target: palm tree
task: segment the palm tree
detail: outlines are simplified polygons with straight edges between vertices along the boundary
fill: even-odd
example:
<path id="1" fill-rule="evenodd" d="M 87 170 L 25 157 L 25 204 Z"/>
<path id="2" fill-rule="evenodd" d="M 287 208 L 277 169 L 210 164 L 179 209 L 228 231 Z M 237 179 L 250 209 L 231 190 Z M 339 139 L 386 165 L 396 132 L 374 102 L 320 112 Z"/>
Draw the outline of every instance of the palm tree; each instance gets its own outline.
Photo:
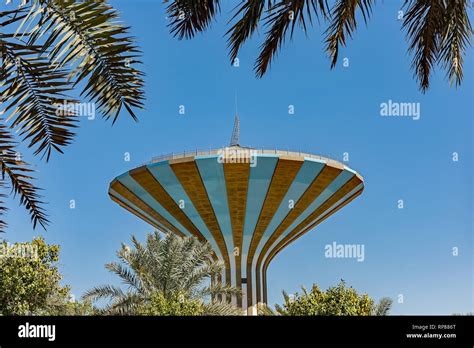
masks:
<path id="1" fill-rule="evenodd" d="M 110 301 L 103 311 L 104 314 L 134 315 L 142 305 L 149 303 L 155 294 L 159 294 L 165 298 L 172 300 L 176 294 L 181 294 L 186 300 L 202 302 L 205 315 L 233 315 L 241 313 L 224 299 L 233 296 L 241 296 L 237 288 L 224 285 L 217 281 L 223 271 L 224 266 L 222 262 L 215 260 L 212 249 L 208 243 L 202 243 L 193 237 L 178 237 L 174 235 L 167 235 L 163 239 L 156 230 L 153 234 L 148 235 L 146 244 L 144 246 L 132 235 L 133 249 L 123 243 L 117 255 L 121 263 L 112 262 L 106 265 L 107 269 L 120 277 L 123 283 L 127 286 L 126 290 L 116 286 L 110 285 L 99 286 L 87 291 L 83 297 L 84 300 L 94 302 L 100 299 L 106 299 Z"/>
<path id="2" fill-rule="evenodd" d="M 262 77 L 267 71 L 272 61 L 288 37 L 292 37 L 296 26 L 307 33 L 314 20 L 327 22 L 327 27 L 324 33 L 326 50 L 331 60 L 331 69 L 337 64 L 340 46 L 345 46 L 356 30 L 359 13 L 367 24 L 376 0 L 335 0 L 333 6 L 329 7 L 327 0 L 252 0 L 240 2 L 234 9 L 230 21 L 232 25 L 226 33 L 231 61 L 236 58 L 241 47 L 257 30 L 261 26 L 265 31 L 264 41 L 254 67 L 257 77 Z M 429 79 L 435 64 L 439 64 L 446 70 L 448 79 L 457 86 L 461 84 L 463 77 L 463 57 L 471 41 L 472 29 L 467 11 L 471 3 L 467 0 L 404 0 L 402 7 L 404 12 L 402 28 L 406 33 L 409 44 L 408 51 L 413 55 L 412 68 L 418 80 L 421 91 L 425 92 L 429 86 Z M 168 3 L 167 11 L 172 20 L 169 25 L 171 33 L 180 39 L 188 39 L 208 28 L 214 18 L 220 11 L 220 0 L 173 0 Z"/>
<path id="3" fill-rule="evenodd" d="M 63 148 L 71 143 L 75 135 L 73 129 L 77 127 L 79 114 L 73 110 L 59 110 L 62 105 L 76 105 L 79 101 L 69 95 L 80 87 L 80 96 L 93 103 L 105 119 L 117 120 L 123 108 L 136 120 L 135 109 L 143 109 L 143 73 L 135 68 L 134 64 L 139 64 L 140 53 L 129 34 L 129 28 L 118 22 L 118 12 L 105 1 L 82 0 L 13 0 L 6 2 L 10 9 L 0 12 L 0 102 L 4 107 L 0 111 L 0 166 L 2 170 L 2 186 L 7 176 L 14 193 L 20 195 L 20 203 L 29 211 L 34 227 L 39 224 L 44 228 L 49 223 L 37 190 L 30 175 L 32 168 L 18 156 L 17 143 L 11 134 L 18 134 L 21 141 L 34 150 L 34 156 L 40 155 L 48 161 L 53 151 L 63 153 Z M 5 228 L 5 222 L 0 220 L 0 232 Z M 0 213 L 5 212 L 5 207 L 0 204 Z"/>
<path id="4" fill-rule="evenodd" d="M 387 316 L 389 313 L 391 309 L 393 302 L 394 301 L 390 298 L 388 297 L 384 297 L 379 300 L 379 302 L 374 306 L 372 314 L 376 316 Z"/>

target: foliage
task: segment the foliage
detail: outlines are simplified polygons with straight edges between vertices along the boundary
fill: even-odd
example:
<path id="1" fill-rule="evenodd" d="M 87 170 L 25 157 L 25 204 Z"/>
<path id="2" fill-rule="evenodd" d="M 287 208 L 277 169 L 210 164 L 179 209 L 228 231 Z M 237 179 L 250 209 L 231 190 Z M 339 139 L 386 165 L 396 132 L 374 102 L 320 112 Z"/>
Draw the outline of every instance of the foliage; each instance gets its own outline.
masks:
<path id="1" fill-rule="evenodd" d="M 275 305 L 275 311 L 266 306 L 262 306 L 258 312 L 262 315 L 310 316 L 320 315 L 327 316 L 357 316 L 380 315 L 387 315 L 391 307 L 392 300 L 388 298 L 383 298 L 376 306 L 372 299 L 366 294 L 359 294 L 354 288 L 346 286 L 345 282 L 342 279 L 337 286 L 328 288 L 324 293 L 315 283 L 309 292 L 303 287 L 301 294 L 297 293 L 293 296 L 289 296 L 285 291 L 283 292 L 284 302 L 282 305 Z"/>
<path id="2" fill-rule="evenodd" d="M 11 187 L 14 194 L 20 195 L 20 203 L 28 209 L 34 228 L 38 222 L 43 228 L 49 223 L 47 216 L 42 205 L 41 197 L 38 192 L 40 190 L 32 184 L 33 177 L 29 174 L 33 171 L 29 165 L 18 157 L 12 137 L 6 126 L 0 123 L 0 161 L 1 175 L 0 186 L 4 186 L 4 182 L 8 179 Z M 6 227 L 6 223 L 0 219 L 0 232 Z M 6 209 L 0 201 L 0 217 Z M 4 194 L 0 197 L 6 197 Z"/>
<path id="3" fill-rule="evenodd" d="M 96 287 L 86 292 L 83 299 L 93 302 L 99 299 L 109 299 L 109 304 L 101 311 L 105 314 L 134 315 L 138 314 L 142 311 L 167 310 L 166 300 L 171 307 L 176 300 L 176 295 L 191 303 L 202 301 L 205 315 L 217 315 L 236 314 L 237 310 L 222 299 L 227 297 L 240 295 L 239 289 L 221 284 L 216 281 L 223 271 L 223 262 L 214 260 L 214 253 L 208 243 L 201 243 L 194 237 L 183 238 L 172 235 L 166 235 L 163 239 L 156 230 L 153 234 L 148 234 L 146 245 L 142 244 L 132 235 L 133 249 L 123 243 L 117 255 L 121 262 L 107 264 L 106 268 L 111 272 L 116 274 L 127 287 L 125 291 L 119 287 L 111 285 L 107 285 Z M 160 302 L 161 296 L 166 301 Z"/>
<path id="4" fill-rule="evenodd" d="M 463 56 L 467 48 L 471 44 L 472 29 L 467 11 L 469 4 L 468 0 L 453 0 L 449 1 L 441 0 L 407 0 L 407 10 L 403 25 L 410 43 L 409 51 L 413 53 L 412 67 L 423 92 L 429 87 L 429 77 L 435 63 L 441 64 L 445 68 L 448 79 L 457 85 L 461 84 L 463 77 Z"/>
<path id="5" fill-rule="evenodd" d="M 144 97 L 143 88 L 143 73 L 133 66 L 140 63 L 140 53 L 129 33 L 129 28 L 118 21 L 118 12 L 105 1 L 85 0 L 40 0 L 14 1 L 7 5 L 11 8 L 0 12 L 0 103 L 3 107 L 0 111 L 0 164 L 3 176 L 8 176 L 14 193 L 20 195 L 20 203 L 29 211 L 34 227 L 39 223 L 45 229 L 48 222 L 37 193 L 38 189 L 32 182 L 32 177 L 23 173 L 32 171 L 28 164 L 17 158 L 17 145 L 10 134 L 16 133 L 27 146 L 34 149 L 34 156 L 40 155 L 48 161 L 53 151 L 63 153 L 63 148 L 73 141 L 80 114 L 73 106 L 80 102 L 70 95 L 80 87 L 80 96 L 93 103 L 106 119 L 111 119 L 114 124 L 123 108 L 135 119 L 137 119 L 134 109 L 142 109 Z M 1 220 L 0 231 L 7 225 Z M 0 215 L 5 211 L 6 207 L 0 206 Z"/>
<path id="6" fill-rule="evenodd" d="M 177 293 L 171 294 L 168 298 L 164 296 L 162 292 L 158 292 L 151 295 L 148 302 L 139 306 L 137 313 L 140 315 L 167 316 L 196 316 L 204 314 L 204 308 L 203 304 L 200 300 L 190 299 L 184 294 Z"/>
<path id="7" fill-rule="evenodd" d="M 374 306 L 372 311 L 372 315 L 380 316 L 384 316 L 388 315 L 392 306 L 393 301 L 391 298 L 385 297 L 381 299 L 380 299 L 379 303 L 378 303 Z"/>
<path id="8" fill-rule="evenodd" d="M 59 256 L 59 245 L 46 245 L 44 238 L 36 238 L 28 243 L 17 243 L 10 245 L 3 241 L 0 245 L 0 314 L 5 315 L 47 314 L 63 314 L 62 311 L 53 310 L 53 308 L 59 308 L 58 304 L 64 307 L 74 306 L 65 303 L 69 302 L 69 288 L 60 286 L 61 275 L 57 267 Z"/>
<path id="9" fill-rule="evenodd" d="M 321 18 L 327 25 L 324 33 L 326 50 L 331 61 L 331 68 L 335 68 L 338 58 L 340 46 L 345 46 L 356 30 L 360 16 L 367 24 L 372 12 L 376 0 L 336 0 L 329 6 L 327 0 L 255 0 L 238 2 L 229 21 L 232 25 L 227 33 L 231 62 L 236 58 L 242 45 L 262 27 L 264 31 L 264 41 L 260 48 L 260 53 L 254 65 L 255 74 L 261 78 L 267 71 L 273 59 L 284 44 L 287 38 L 291 39 L 296 27 L 301 28 L 306 35 L 316 18 L 319 24 Z M 463 57 L 471 42 L 472 28 L 467 11 L 470 5 L 468 0 L 405 0 L 401 10 L 404 12 L 402 29 L 406 31 L 409 46 L 408 51 L 414 55 L 412 67 L 419 82 L 420 89 L 424 92 L 428 89 L 433 66 L 436 63 L 446 70 L 449 80 L 459 86 L 463 78 Z M 197 33 L 207 29 L 215 16 L 220 12 L 220 0 L 193 1 L 189 0 L 168 1 L 168 14 L 171 19 L 170 28 L 172 34 L 180 39 L 191 38 Z"/>
<path id="10" fill-rule="evenodd" d="M 70 293 L 70 289 L 67 285 L 58 291 L 51 294 L 48 298 L 47 302 L 44 307 L 34 313 L 36 315 L 63 316 L 77 316 L 96 315 L 96 310 L 89 301 L 76 301 Z"/>

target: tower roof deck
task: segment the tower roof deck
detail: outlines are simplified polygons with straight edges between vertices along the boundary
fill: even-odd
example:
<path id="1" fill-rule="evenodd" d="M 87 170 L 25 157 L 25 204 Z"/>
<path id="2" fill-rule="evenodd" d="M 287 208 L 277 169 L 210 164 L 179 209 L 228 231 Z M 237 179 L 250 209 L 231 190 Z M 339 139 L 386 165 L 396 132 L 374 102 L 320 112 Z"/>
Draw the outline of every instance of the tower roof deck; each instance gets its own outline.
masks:
<path id="1" fill-rule="evenodd" d="M 152 157 L 151 161 L 141 164 L 144 165 L 166 161 L 186 158 L 190 157 L 207 156 L 219 155 L 226 151 L 248 151 L 252 155 L 275 155 L 279 157 L 283 156 L 288 157 L 305 158 L 323 161 L 328 164 L 332 164 L 338 166 L 349 167 L 338 161 L 324 156 L 301 151 L 277 149 L 278 148 L 271 149 L 247 147 L 238 145 L 239 146 L 225 146 L 220 148 L 198 149 L 180 152 L 174 152 Z"/>

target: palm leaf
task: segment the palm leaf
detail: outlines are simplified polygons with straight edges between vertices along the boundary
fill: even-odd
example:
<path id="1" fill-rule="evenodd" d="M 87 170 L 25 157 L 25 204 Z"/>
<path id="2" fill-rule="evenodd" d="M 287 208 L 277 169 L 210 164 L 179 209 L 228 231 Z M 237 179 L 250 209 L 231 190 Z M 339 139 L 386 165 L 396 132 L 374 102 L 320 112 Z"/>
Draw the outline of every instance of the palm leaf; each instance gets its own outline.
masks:
<path id="1" fill-rule="evenodd" d="M 6 119 L 12 122 L 11 127 L 18 131 L 23 141 L 29 141 L 28 146 L 35 148 L 35 156 L 40 154 L 48 160 L 53 149 L 62 153 L 61 148 L 69 144 L 75 134 L 70 130 L 75 127 L 75 118 L 73 113 L 63 112 L 58 106 L 76 102 L 64 94 L 72 90 L 72 84 L 67 81 L 67 73 L 59 68 L 47 59 L 41 56 L 39 46 L 26 44 L 15 35 L 0 31 L 0 39 L 2 74 L 2 82 L 0 86 L 0 103 L 4 103 L 4 108 L 0 112 L 4 114 L 11 110 Z M 19 8 L 12 11 L 0 12 L 0 27 L 5 28 L 12 24 L 27 19 L 27 8 Z M 23 37 L 29 37 L 26 32 Z"/>
<path id="2" fill-rule="evenodd" d="M 142 285 L 140 280 L 134 272 L 130 269 L 120 264 L 114 262 L 106 264 L 106 269 L 119 276 L 124 284 L 128 285 L 129 288 L 134 290 L 138 292 L 142 292 Z"/>
<path id="3" fill-rule="evenodd" d="M 242 310 L 230 304 L 222 302 L 213 302 L 211 303 L 206 303 L 203 305 L 204 309 L 204 315 L 209 316 L 235 316 L 242 315 Z"/>
<path id="4" fill-rule="evenodd" d="M 105 118 L 116 120 L 121 110 L 125 109 L 136 119 L 135 108 L 143 108 L 143 73 L 133 68 L 134 64 L 139 63 L 140 52 L 133 43 L 133 38 L 129 36 L 129 28 L 117 22 L 117 12 L 104 1 L 80 0 L 31 0 L 14 9 L 0 12 L 0 50 L 1 68 L 0 101 L 5 109 L 1 111 L 11 123 L 10 125 L 29 146 L 34 148 L 34 154 L 49 158 L 53 151 L 62 152 L 62 148 L 71 143 L 74 135 L 72 128 L 76 127 L 77 114 L 58 105 L 72 105 L 78 103 L 65 95 L 84 80 L 82 94 L 95 102 Z M 10 178 L 13 192 L 20 195 L 20 203 L 29 210 L 34 226 L 39 223 L 44 227 L 48 222 L 37 193 L 37 188 L 31 184 L 31 177 L 25 173 L 31 172 L 26 163 L 16 160 L 12 148 L 2 154 L 2 173 Z M 3 147 L 9 146 L 10 138 L 1 138 Z M 2 132 L 8 132 L 2 123 Z M 0 205 L 0 213 L 6 209 Z M 0 229 L 6 225 L 0 221 Z M 14 24 L 16 30 L 10 30 Z"/>
<path id="5" fill-rule="evenodd" d="M 419 82 L 421 91 L 424 92 L 429 88 L 429 78 L 434 65 L 438 59 L 440 53 L 441 41 L 445 11 L 443 4 L 440 0 L 411 0 L 406 2 L 407 8 L 403 25 L 403 29 L 407 30 L 407 38 L 410 43 L 408 52 L 413 53 L 412 66 L 415 76 Z"/>
<path id="6" fill-rule="evenodd" d="M 34 229 L 39 223 L 44 229 L 49 222 L 43 207 L 44 202 L 40 201 L 41 197 L 38 193 L 39 189 L 31 183 L 33 179 L 30 175 L 33 170 L 23 161 L 17 158 L 17 153 L 15 150 L 15 145 L 12 137 L 3 121 L 0 125 L 0 164 L 2 176 L 2 185 L 6 176 L 11 184 L 12 192 L 20 197 L 20 204 L 24 206 L 29 212 Z M 0 226 L 5 227 L 5 223 L 3 221 Z M 5 211 L 4 206 L 0 210 Z"/>
<path id="7" fill-rule="evenodd" d="M 108 285 L 103 285 L 105 286 L 101 286 L 95 287 L 85 292 L 85 293 L 82 297 L 83 300 L 89 301 L 93 302 L 99 299 L 105 298 L 109 298 L 116 299 L 121 298 L 125 296 L 125 294 L 119 287 Z"/>
<path id="8" fill-rule="evenodd" d="M 171 21 L 168 25 L 172 34 L 179 39 L 191 39 L 197 32 L 201 32 L 208 28 L 212 20 L 218 12 L 220 12 L 220 0 L 202 0 L 198 1 L 192 0 L 174 0 L 167 6 L 166 10 Z"/>
<path id="9" fill-rule="evenodd" d="M 338 0 L 338 1 L 331 10 L 331 21 L 326 33 L 326 49 L 331 58 L 331 68 L 334 68 L 337 62 L 339 50 L 339 45 L 345 46 L 347 41 L 346 37 L 352 38 L 352 33 L 357 29 L 356 14 L 356 10 L 360 8 L 364 21 L 367 23 L 372 11 L 372 7 L 374 0 Z"/>
<path id="10" fill-rule="evenodd" d="M 307 22 L 312 25 L 312 12 L 317 18 L 320 11 L 325 17 L 326 13 L 326 3 L 322 0 L 281 0 L 268 9 L 268 14 L 264 19 L 264 25 L 269 28 L 266 33 L 266 37 L 254 67 L 257 77 L 262 77 L 270 66 L 272 60 L 285 41 L 288 30 L 290 28 L 290 38 L 292 37 L 296 23 L 307 33 Z"/>
<path id="11" fill-rule="evenodd" d="M 0 216 L 3 216 L 8 209 L 7 208 L 4 204 L 6 203 L 3 200 L 3 199 L 8 197 L 8 196 L 2 193 L 1 195 L 0 193 Z M 4 218 L 0 219 L 0 233 L 4 232 L 4 231 L 7 226 L 7 223 L 2 219 Z M 3 181 L 4 180 L 0 181 L 0 188 L 2 188 L 5 186 Z"/>
<path id="12" fill-rule="evenodd" d="M 9 112 L 6 122 L 12 121 L 11 127 L 17 130 L 24 141 L 28 141 L 28 147 L 35 147 L 34 155 L 40 155 L 49 160 L 52 150 L 63 152 L 61 148 L 70 144 L 75 134 L 70 130 L 76 126 L 76 114 L 68 111 L 64 106 L 77 102 L 63 94 L 71 91 L 72 85 L 67 80 L 67 73 L 40 56 L 38 47 L 26 45 L 20 42 L 14 42 L 2 40 L 3 54 L 2 60 L 3 70 L 7 77 L 3 82 L 3 86 L 0 90 L 0 100 L 5 106 L 1 114 Z"/>
<path id="13" fill-rule="evenodd" d="M 235 13 L 230 22 L 237 18 L 240 15 L 242 15 L 240 19 L 227 31 L 226 35 L 230 35 L 228 39 L 228 46 L 230 49 L 230 57 L 232 62 L 236 58 L 240 48 L 247 39 L 250 38 L 256 29 L 260 21 L 266 5 L 271 8 L 273 2 L 270 0 L 255 0 L 253 1 L 245 1 L 239 6 L 238 4 L 235 8 Z"/>
<path id="14" fill-rule="evenodd" d="M 257 307 L 258 311 L 257 311 L 259 316 L 274 316 L 281 315 L 275 310 L 274 310 L 268 305 L 264 303 L 258 303 Z"/>
<path id="15" fill-rule="evenodd" d="M 199 297 L 202 297 L 209 296 L 212 298 L 217 298 L 218 295 L 231 297 L 229 296 L 236 296 L 240 297 L 242 294 L 240 290 L 240 289 L 220 283 L 215 283 L 210 286 L 202 289 L 198 292 L 195 294 Z"/>
<path id="16" fill-rule="evenodd" d="M 43 39 L 43 51 L 48 51 L 52 59 L 62 67 L 67 65 L 75 67 L 70 77 L 74 82 L 74 86 L 87 79 L 81 95 L 89 98 L 96 103 L 98 109 L 106 119 L 111 119 L 115 122 L 124 107 L 135 121 L 137 119 L 134 108 L 142 109 L 144 97 L 142 72 L 134 68 L 133 64 L 141 64 L 140 57 L 141 52 L 133 43 L 134 39 L 129 34 L 129 28 L 116 21 L 119 13 L 104 1 L 84 0 L 80 1 L 70 0 L 56 1 L 50 0 L 37 2 L 33 4 L 38 9 L 29 13 L 29 21 L 37 23 L 32 30 L 30 43 L 36 43 Z"/>
<path id="17" fill-rule="evenodd" d="M 387 297 L 383 297 L 375 307 L 372 314 L 378 316 L 384 316 L 388 315 L 393 303 L 392 299 L 391 299 Z"/>
<path id="18" fill-rule="evenodd" d="M 440 50 L 440 54 L 439 58 L 444 67 L 447 71 L 447 76 L 450 82 L 458 86 L 461 84 L 463 77 L 463 59 L 467 46 L 470 46 L 471 41 L 472 29 L 467 11 L 468 3 L 466 0 L 459 0 L 455 1 L 449 1 L 447 5 L 441 37 Z"/>
<path id="19" fill-rule="evenodd" d="M 126 315 L 135 314 L 138 307 L 144 301 L 141 297 L 136 294 L 132 293 L 126 293 L 123 297 L 117 298 L 110 304 L 106 306 L 105 311 L 104 309 L 104 314 L 111 315 Z"/>

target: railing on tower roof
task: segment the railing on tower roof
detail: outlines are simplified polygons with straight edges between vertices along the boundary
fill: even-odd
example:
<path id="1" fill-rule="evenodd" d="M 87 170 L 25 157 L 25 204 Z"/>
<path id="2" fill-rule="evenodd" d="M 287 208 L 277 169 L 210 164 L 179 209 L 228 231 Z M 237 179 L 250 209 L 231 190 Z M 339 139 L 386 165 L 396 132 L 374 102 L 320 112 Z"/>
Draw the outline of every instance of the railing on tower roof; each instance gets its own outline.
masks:
<path id="1" fill-rule="evenodd" d="M 149 163 L 155 163 L 167 160 L 179 159 L 182 158 L 187 157 L 206 156 L 217 155 L 221 153 L 225 147 L 214 149 L 197 149 L 189 151 L 178 152 L 174 152 L 153 157 Z M 265 149 L 263 148 L 259 149 L 241 146 L 239 146 L 240 149 L 245 150 L 251 151 L 252 154 L 271 154 L 291 156 L 311 158 L 312 159 L 321 160 L 327 162 L 339 162 L 331 158 L 299 151 L 288 150 L 270 149 Z"/>

